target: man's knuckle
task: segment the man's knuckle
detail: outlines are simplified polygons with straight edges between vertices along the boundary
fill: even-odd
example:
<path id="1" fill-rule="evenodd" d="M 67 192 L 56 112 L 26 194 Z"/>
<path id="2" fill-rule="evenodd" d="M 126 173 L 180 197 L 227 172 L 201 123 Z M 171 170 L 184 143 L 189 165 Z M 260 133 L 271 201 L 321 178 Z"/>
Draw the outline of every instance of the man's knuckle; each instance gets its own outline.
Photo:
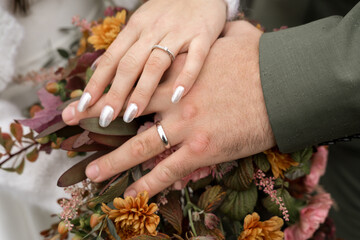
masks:
<path id="1" fill-rule="evenodd" d="M 175 177 L 176 175 L 176 169 L 175 172 L 173 167 L 170 168 L 170 167 L 163 164 L 161 165 L 159 165 L 158 175 L 158 180 L 161 182 L 169 182 L 173 180 L 174 178 L 178 179 L 179 178 Z"/>
<path id="2" fill-rule="evenodd" d="M 131 147 L 132 156 L 136 158 L 139 158 L 144 159 L 151 155 L 152 150 L 151 149 L 151 141 L 147 138 L 143 139 L 137 139 L 132 142 Z"/>
<path id="3" fill-rule="evenodd" d="M 194 138 L 190 144 L 190 150 L 195 154 L 202 154 L 208 151 L 210 147 L 211 141 L 209 134 L 205 133 L 197 133 Z"/>

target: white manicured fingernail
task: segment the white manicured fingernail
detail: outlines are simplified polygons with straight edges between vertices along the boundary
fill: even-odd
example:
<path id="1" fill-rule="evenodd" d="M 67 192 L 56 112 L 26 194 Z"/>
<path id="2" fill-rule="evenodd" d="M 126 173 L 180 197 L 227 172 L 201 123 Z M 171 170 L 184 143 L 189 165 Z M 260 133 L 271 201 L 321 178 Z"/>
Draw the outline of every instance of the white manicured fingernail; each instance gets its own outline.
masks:
<path id="1" fill-rule="evenodd" d="M 175 90 L 173 94 L 171 99 L 172 103 L 178 103 L 182 97 L 185 89 L 184 88 L 183 86 L 178 86 Z"/>
<path id="2" fill-rule="evenodd" d="M 138 111 L 138 107 L 135 103 L 131 103 L 127 108 L 124 114 L 123 118 L 124 122 L 129 123 L 134 119 Z"/>
<path id="3" fill-rule="evenodd" d="M 106 127 L 110 124 L 113 118 L 114 114 L 114 110 L 111 106 L 107 105 L 102 109 L 102 110 L 99 121 L 99 124 L 100 126 L 105 128 Z"/>
<path id="4" fill-rule="evenodd" d="M 91 97 L 90 93 L 86 92 L 84 92 L 81 97 L 77 107 L 78 112 L 84 112 L 87 108 L 88 107 L 92 97 Z"/>

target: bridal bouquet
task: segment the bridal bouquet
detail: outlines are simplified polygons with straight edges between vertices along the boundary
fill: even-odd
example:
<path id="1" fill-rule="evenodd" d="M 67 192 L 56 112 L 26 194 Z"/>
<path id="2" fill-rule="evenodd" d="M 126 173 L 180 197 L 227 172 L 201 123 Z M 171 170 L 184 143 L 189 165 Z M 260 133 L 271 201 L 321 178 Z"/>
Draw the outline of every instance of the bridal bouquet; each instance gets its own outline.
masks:
<path id="1" fill-rule="evenodd" d="M 153 115 L 142 117 L 128 125 L 119 117 L 106 128 L 99 127 L 97 118 L 82 119 L 78 126 L 68 126 L 62 121 L 61 112 L 67 105 L 80 97 L 86 84 L 93 73 L 92 64 L 108 47 L 126 23 L 128 12 L 123 8 L 111 7 L 106 10 L 104 19 L 91 23 L 76 17 L 72 21 L 82 30 L 82 37 L 79 42 L 79 47 L 74 57 L 67 50 L 59 50 L 60 55 L 68 59 L 68 64 L 47 75 L 49 83 L 38 91 L 39 104 L 30 107 L 30 118 L 12 123 L 10 127 L 11 133 L 0 133 L 0 169 L 21 174 L 27 161 L 31 162 L 36 161 L 41 152 L 49 153 L 57 148 L 67 151 L 67 157 L 72 158 L 79 155 L 86 157 L 61 175 L 58 181 L 58 187 L 64 187 L 70 198 L 58 200 L 64 211 L 58 214 L 58 222 L 40 233 L 44 239 L 92 239 L 180 239 L 268 239 L 335 239 L 334 225 L 327 215 L 333 203 L 330 195 L 318 186 L 319 178 L 324 174 L 327 160 L 327 150 L 325 146 L 309 148 L 290 154 L 282 154 L 276 147 L 253 156 L 199 169 L 182 179 L 181 183 L 177 184 L 158 194 L 150 199 L 146 191 L 140 193 L 135 197 L 122 197 L 125 189 L 177 149 L 171 148 L 153 159 L 117 175 L 101 183 L 93 183 L 86 179 L 85 168 L 92 161 L 117 148 L 133 136 L 153 125 Z M 25 130 L 24 126 L 30 127 L 29 131 Z"/>

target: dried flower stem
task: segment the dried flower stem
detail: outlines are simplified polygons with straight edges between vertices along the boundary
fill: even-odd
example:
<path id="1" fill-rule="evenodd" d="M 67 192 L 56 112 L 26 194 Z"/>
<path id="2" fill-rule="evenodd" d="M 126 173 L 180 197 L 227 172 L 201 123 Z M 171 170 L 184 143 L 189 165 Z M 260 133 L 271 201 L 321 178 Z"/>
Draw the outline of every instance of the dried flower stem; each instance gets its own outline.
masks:
<path id="1" fill-rule="evenodd" d="M 13 154 L 9 154 L 9 157 L 4 160 L 0 163 L 0 167 L 3 167 L 1 166 L 10 160 L 15 156 L 16 156 L 21 153 L 34 146 L 38 145 L 40 143 L 33 143 L 26 147 Z"/>
<path id="2" fill-rule="evenodd" d="M 195 237 L 197 237 L 196 229 L 195 228 L 192 217 L 192 208 L 194 208 L 195 207 L 193 203 L 191 202 L 189 194 L 188 189 L 189 188 L 185 187 L 185 195 L 187 203 L 188 208 L 188 212 L 189 224 Z"/>

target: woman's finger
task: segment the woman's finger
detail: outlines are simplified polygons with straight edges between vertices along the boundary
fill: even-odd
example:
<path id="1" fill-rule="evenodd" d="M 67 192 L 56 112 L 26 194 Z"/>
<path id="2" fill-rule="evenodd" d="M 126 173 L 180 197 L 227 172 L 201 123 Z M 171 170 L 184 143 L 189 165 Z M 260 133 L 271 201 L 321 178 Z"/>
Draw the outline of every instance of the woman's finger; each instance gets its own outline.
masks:
<path id="1" fill-rule="evenodd" d="M 137 192 L 148 191 L 150 198 L 170 186 L 177 181 L 188 175 L 194 171 L 198 168 L 197 163 L 186 145 L 184 145 L 179 149 L 168 157 L 162 161 L 153 169 L 147 174 L 129 186 L 125 192 L 124 196 L 136 196 Z"/>
<path id="2" fill-rule="evenodd" d="M 86 174 L 93 182 L 101 182 L 118 173 L 126 170 L 148 160 L 166 150 L 165 145 L 162 141 L 155 125 L 149 129 L 134 137 L 112 152 L 94 161 L 87 166 Z M 181 142 L 181 134 L 179 134 L 177 124 L 171 124 L 171 122 L 176 122 L 169 119 L 161 122 L 163 128 L 170 144 L 174 146 Z"/>
<path id="3" fill-rule="evenodd" d="M 77 112 L 83 112 L 90 106 L 97 102 L 102 95 L 105 89 L 111 82 L 119 62 L 122 57 L 126 52 L 136 41 L 138 37 L 137 29 L 129 30 L 126 27 L 117 37 L 114 41 L 102 56 L 96 64 L 96 69 L 85 89 L 83 94 L 78 105 Z"/>
<path id="4" fill-rule="evenodd" d="M 199 38 L 194 39 L 190 44 L 188 53 L 185 64 L 182 71 L 179 75 L 174 85 L 173 92 L 171 99 L 172 103 L 178 103 L 182 97 L 189 91 L 196 80 L 200 72 L 210 49 L 210 44 L 207 39 L 202 37 L 197 37 Z"/>
<path id="5" fill-rule="evenodd" d="M 99 117 L 105 102 L 106 95 L 105 93 L 98 101 L 95 105 L 89 108 L 83 112 L 76 111 L 79 101 L 74 102 L 70 104 L 63 110 L 62 115 L 63 121 L 68 125 L 77 125 L 81 119 L 89 118 L 94 117 Z M 171 86 L 161 84 L 155 91 L 154 95 L 152 97 L 151 101 L 144 110 L 142 114 L 143 115 L 151 114 L 157 112 L 161 112 L 171 107 L 171 103 L 168 99 L 170 98 L 170 90 Z M 120 112 L 119 116 L 123 116 L 128 101 L 127 99 L 124 106 Z"/>
<path id="6" fill-rule="evenodd" d="M 166 36 L 162 41 L 153 48 L 152 52 L 144 67 L 144 69 L 134 91 L 131 95 L 127 109 L 124 115 L 124 122 L 131 122 L 135 117 L 140 116 L 148 104 L 164 73 L 168 69 L 175 57 L 178 53 L 181 47 L 182 43 L 177 40 L 174 36 Z"/>
<path id="7" fill-rule="evenodd" d="M 143 69 L 143 67 L 150 54 L 151 50 L 151 46 L 155 44 L 156 39 L 149 41 L 145 39 L 141 39 L 134 44 L 120 61 L 118 66 L 114 80 L 112 85 L 106 97 L 103 109 L 100 115 L 99 124 L 103 127 L 107 127 L 115 117 L 119 114 L 124 104 L 126 99 L 131 91 L 138 77 Z"/>

